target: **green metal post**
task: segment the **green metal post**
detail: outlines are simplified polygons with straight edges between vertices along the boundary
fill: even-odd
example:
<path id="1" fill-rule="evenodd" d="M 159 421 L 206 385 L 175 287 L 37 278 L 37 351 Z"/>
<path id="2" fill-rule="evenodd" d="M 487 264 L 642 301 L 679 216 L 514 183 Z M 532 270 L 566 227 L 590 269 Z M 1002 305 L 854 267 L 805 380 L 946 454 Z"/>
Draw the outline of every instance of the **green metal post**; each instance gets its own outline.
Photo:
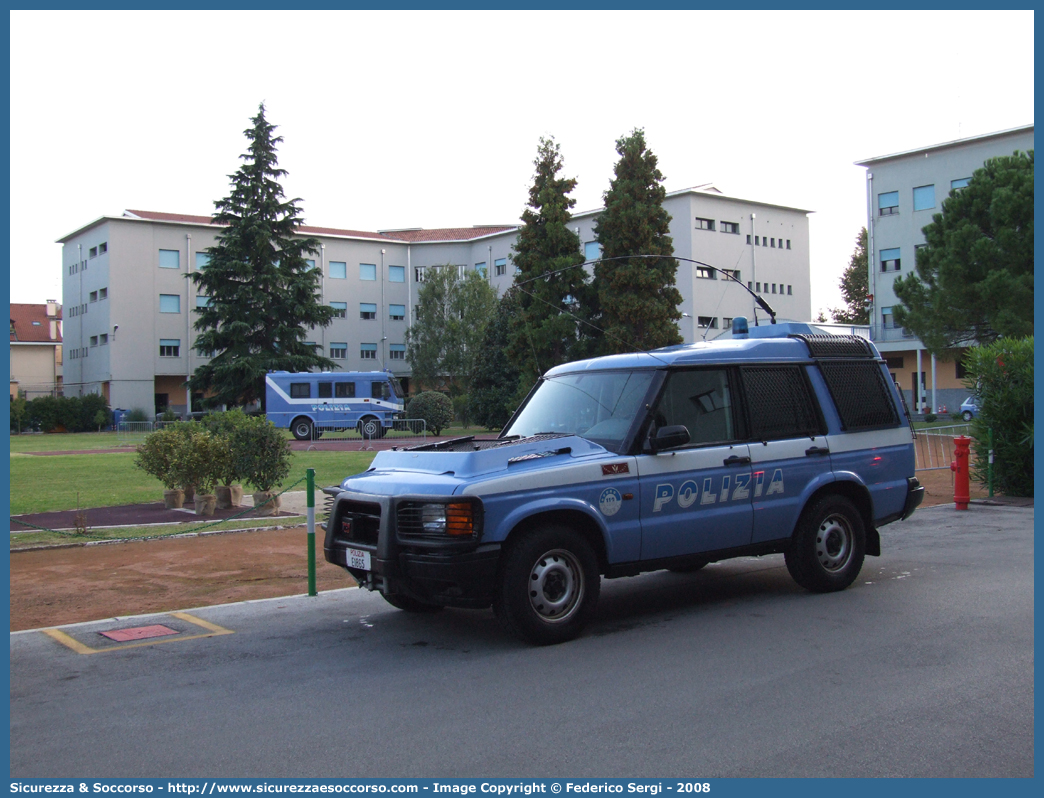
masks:
<path id="1" fill-rule="evenodd" d="M 989 448 L 988 457 L 988 495 L 991 499 L 994 495 L 994 456 L 993 431 L 991 426 L 988 432 L 988 444 Z"/>
<path id="2" fill-rule="evenodd" d="M 316 581 L 315 523 L 315 470 L 309 467 L 306 471 L 307 499 L 307 544 L 308 566 L 308 596 L 317 596 Z"/>

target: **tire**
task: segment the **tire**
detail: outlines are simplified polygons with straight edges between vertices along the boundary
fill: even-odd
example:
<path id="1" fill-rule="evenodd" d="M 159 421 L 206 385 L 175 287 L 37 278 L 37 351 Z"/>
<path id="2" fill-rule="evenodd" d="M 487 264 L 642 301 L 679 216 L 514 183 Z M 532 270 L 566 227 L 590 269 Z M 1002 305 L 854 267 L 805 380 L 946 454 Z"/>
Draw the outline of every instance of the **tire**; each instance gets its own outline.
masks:
<path id="1" fill-rule="evenodd" d="M 360 435 L 365 439 L 379 439 L 383 438 L 385 434 L 385 430 L 380 420 L 372 416 L 362 418 L 358 423 L 357 428 Z"/>
<path id="2" fill-rule="evenodd" d="M 858 577 L 865 555 L 865 528 L 861 514 L 850 500 L 840 495 L 829 495 L 820 499 L 804 511 L 785 554 L 785 560 L 788 570 L 795 581 L 809 591 L 822 593 L 844 590 Z"/>
<path id="3" fill-rule="evenodd" d="M 415 613 L 432 613 L 440 611 L 444 608 L 440 605 L 425 603 L 404 594 L 391 594 L 381 593 L 382 597 L 395 608 L 408 612 Z"/>
<path id="4" fill-rule="evenodd" d="M 547 645 L 565 642 L 578 636 L 591 618 L 599 596 L 600 578 L 597 558 L 591 546 L 581 533 L 564 525 L 554 524 L 541 527 L 523 535 L 510 545 L 503 556 L 494 603 L 494 611 L 507 631 L 522 640 L 537 645 Z"/>
<path id="5" fill-rule="evenodd" d="M 962 419 L 966 422 L 971 422 L 973 418 L 973 414 L 969 411 L 962 411 Z"/>
<path id="6" fill-rule="evenodd" d="M 291 431 L 296 440 L 311 440 L 313 428 L 311 420 L 305 417 L 299 417 L 292 422 Z"/>
<path id="7" fill-rule="evenodd" d="M 681 566 L 669 567 L 667 570 L 673 573 L 677 573 L 681 574 L 688 573 L 692 573 L 701 570 L 710 562 L 706 560 L 698 560 L 687 565 Z"/>

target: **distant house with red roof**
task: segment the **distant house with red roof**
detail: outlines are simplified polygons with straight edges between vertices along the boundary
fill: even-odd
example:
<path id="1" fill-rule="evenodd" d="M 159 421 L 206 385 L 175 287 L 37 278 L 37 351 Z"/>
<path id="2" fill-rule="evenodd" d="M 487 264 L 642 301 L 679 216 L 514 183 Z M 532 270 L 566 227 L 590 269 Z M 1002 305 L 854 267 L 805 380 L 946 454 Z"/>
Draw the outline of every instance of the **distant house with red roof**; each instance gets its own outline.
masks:
<path id="1" fill-rule="evenodd" d="M 52 299 L 45 304 L 27 304 L 11 303 L 10 308 L 10 393 L 12 399 L 20 395 L 30 399 L 40 396 L 61 394 L 62 388 L 62 350 L 61 305 Z"/>

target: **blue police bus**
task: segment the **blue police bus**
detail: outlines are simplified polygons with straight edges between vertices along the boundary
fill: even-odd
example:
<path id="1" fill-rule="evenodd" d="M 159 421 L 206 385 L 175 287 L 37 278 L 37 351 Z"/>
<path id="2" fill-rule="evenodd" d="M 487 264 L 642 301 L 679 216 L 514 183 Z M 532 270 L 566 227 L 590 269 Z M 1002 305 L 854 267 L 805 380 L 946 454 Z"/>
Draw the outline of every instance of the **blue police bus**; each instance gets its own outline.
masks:
<path id="1" fill-rule="evenodd" d="M 318 438 L 324 430 L 356 428 L 364 438 L 381 438 L 393 425 L 395 419 L 404 417 L 404 397 L 400 384 L 388 371 L 299 373 L 277 371 L 266 374 L 266 415 L 277 427 L 290 429 L 297 441 Z"/>

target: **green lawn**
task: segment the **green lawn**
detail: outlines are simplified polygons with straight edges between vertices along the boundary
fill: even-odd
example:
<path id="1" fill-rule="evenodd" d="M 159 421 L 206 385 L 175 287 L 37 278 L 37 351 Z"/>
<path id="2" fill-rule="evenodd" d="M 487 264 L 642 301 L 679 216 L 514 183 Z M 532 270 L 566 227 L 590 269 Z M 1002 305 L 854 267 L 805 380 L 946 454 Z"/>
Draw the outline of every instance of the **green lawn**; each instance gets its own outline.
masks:
<path id="1" fill-rule="evenodd" d="M 11 514 L 18 514 L 141 503 L 162 500 L 163 485 L 134 466 L 135 455 L 131 452 L 123 453 L 36 456 L 15 451 L 12 437 L 11 470 Z M 310 467 L 316 470 L 316 489 L 339 483 L 346 477 L 369 468 L 374 452 L 293 452 L 291 473 L 283 485 L 283 489 L 305 476 L 305 470 Z M 69 439 L 94 437 L 90 435 L 21 436 L 21 437 Z M 57 445 L 51 451 L 77 448 L 69 445 Z M 304 482 L 291 489 L 304 490 Z M 85 445 L 79 448 L 104 448 L 94 445 Z M 29 450 L 44 451 L 39 447 Z"/>
<path id="2" fill-rule="evenodd" d="M 10 452 L 73 451 L 116 448 L 119 446 L 117 432 L 102 432 L 100 433 L 82 433 L 26 434 L 10 436 Z M 132 451 L 134 446 L 127 446 L 127 451 Z"/>

